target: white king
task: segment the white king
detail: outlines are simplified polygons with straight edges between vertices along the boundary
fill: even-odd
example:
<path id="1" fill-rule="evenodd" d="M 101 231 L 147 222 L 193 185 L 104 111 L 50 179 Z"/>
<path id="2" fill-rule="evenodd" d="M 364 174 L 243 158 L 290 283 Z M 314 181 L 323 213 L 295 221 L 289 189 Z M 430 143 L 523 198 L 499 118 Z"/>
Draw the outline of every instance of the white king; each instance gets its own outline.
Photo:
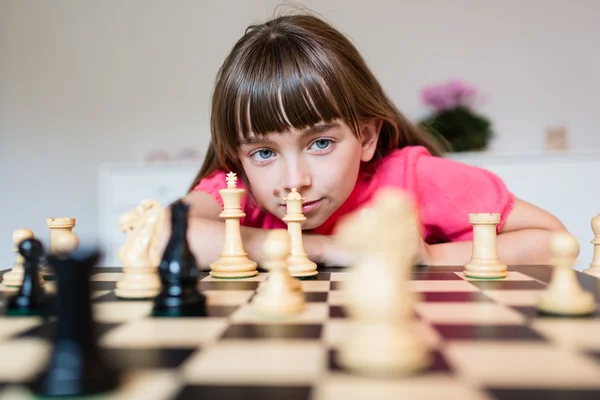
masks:
<path id="1" fill-rule="evenodd" d="M 226 177 L 227 188 L 219 190 L 224 205 L 223 210 L 218 216 L 225 219 L 225 234 L 223 246 L 219 259 L 214 262 L 210 265 L 211 270 L 210 275 L 217 278 L 244 278 L 254 276 L 258 274 L 257 267 L 257 263 L 249 259 L 243 245 L 241 234 L 240 223 L 241 218 L 246 215 L 241 208 L 241 203 L 242 197 L 245 192 L 244 188 L 237 188 L 237 177 L 235 173 L 229 172 Z"/>

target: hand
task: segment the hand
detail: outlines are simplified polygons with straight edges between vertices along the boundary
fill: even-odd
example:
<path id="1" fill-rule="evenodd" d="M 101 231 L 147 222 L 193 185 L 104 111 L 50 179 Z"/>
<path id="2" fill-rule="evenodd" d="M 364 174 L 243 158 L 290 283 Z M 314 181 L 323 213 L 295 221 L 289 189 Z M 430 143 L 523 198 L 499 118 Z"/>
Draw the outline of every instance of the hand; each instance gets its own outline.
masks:
<path id="1" fill-rule="evenodd" d="M 315 262 L 327 266 L 349 267 L 353 264 L 354 258 L 353 254 L 349 251 L 341 247 L 332 237 L 328 236 L 312 234 L 303 234 L 303 242 L 305 249 L 310 259 Z"/>
<path id="2" fill-rule="evenodd" d="M 417 254 L 417 258 L 416 262 L 422 265 L 431 265 L 432 260 L 431 259 L 431 249 L 429 244 L 428 244 L 423 240 L 421 240 L 421 246 Z"/>
<path id="3" fill-rule="evenodd" d="M 349 267 L 353 265 L 355 260 L 354 254 L 350 251 L 342 247 L 336 242 L 332 238 L 326 237 L 323 243 L 323 249 L 322 262 L 325 266 L 344 267 Z"/>

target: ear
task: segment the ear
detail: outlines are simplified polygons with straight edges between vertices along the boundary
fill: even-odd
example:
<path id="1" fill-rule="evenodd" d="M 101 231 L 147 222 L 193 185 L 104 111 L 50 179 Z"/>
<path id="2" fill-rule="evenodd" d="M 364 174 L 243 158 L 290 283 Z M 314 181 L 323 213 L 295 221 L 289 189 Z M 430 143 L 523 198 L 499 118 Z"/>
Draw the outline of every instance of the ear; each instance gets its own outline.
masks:
<path id="1" fill-rule="evenodd" d="M 366 162 L 370 161 L 372 159 L 377 147 L 378 140 L 383 121 L 380 119 L 374 119 L 361 123 L 360 127 L 361 131 L 362 138 L 362 142 L 361 161 Z"/>

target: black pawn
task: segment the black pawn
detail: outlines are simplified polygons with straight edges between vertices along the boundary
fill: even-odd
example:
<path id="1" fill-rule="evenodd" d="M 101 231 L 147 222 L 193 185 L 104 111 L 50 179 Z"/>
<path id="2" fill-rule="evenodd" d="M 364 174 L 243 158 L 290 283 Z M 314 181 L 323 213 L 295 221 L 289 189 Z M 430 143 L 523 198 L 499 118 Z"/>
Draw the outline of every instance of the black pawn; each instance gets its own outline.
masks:
<path id="1" fill-rule="evenodd" d="M 120 382 L 118 371 L 109 366 L 102 357 L 97 344 L 97 339 L 92 311 L 90 278 L 93 266 L 99 261 L 100 253 L 96 251 L 91 253 L 75 252 L 68 256 L 50 255 L 47 260 L 53 269 L 57 282 L 57 294 L 56 301 L 57 323 L 50 360 L 42 371 L 29 385 L 32 391 L 43 396 L 83 396 L 114 390 Z"/>
<path id="2" fill-rule="evenodd" d="M 159 266 L 159 273 L 162 286 L 161 291 L 154 300 L 152 315 L 157 317 L 200 316 L 206 316 L 206 297 L 198 291 L 198 268 L 196 260 L 189 247 L 187 239 L 188 217 L 189 205 L 180 200 L 171 205 L 171 235 Z"/>
<path id="3" fill-rule="evenodd" d="M 9 298 L 6 305 L 6 315 L 19 316 L 43 315 L 45 311 L 46 298 L 44 289 L 40 282 L 40 269 L 43 261 L 44 251 L 43 244 L 38 240 L 33 238 L 24 240 L 19 245 L 19 253 L 25 258 L 24 267 L 24 275 L 22 283 L 17 293 Z"/>

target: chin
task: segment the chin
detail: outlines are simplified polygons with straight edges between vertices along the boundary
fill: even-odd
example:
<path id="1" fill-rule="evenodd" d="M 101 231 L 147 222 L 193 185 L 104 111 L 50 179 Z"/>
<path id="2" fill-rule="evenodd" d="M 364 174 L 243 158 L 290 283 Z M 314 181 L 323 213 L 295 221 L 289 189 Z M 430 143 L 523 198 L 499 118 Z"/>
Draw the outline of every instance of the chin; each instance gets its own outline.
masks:
<path id="1" fill-rule="evenodd" d="M 302 229 L 305 230 L 312 230 L 317 228 L 323 224 L 326 220 L 327 219 L 319 218 L 308 218 L 307 220 L 302 223 Z"/>

